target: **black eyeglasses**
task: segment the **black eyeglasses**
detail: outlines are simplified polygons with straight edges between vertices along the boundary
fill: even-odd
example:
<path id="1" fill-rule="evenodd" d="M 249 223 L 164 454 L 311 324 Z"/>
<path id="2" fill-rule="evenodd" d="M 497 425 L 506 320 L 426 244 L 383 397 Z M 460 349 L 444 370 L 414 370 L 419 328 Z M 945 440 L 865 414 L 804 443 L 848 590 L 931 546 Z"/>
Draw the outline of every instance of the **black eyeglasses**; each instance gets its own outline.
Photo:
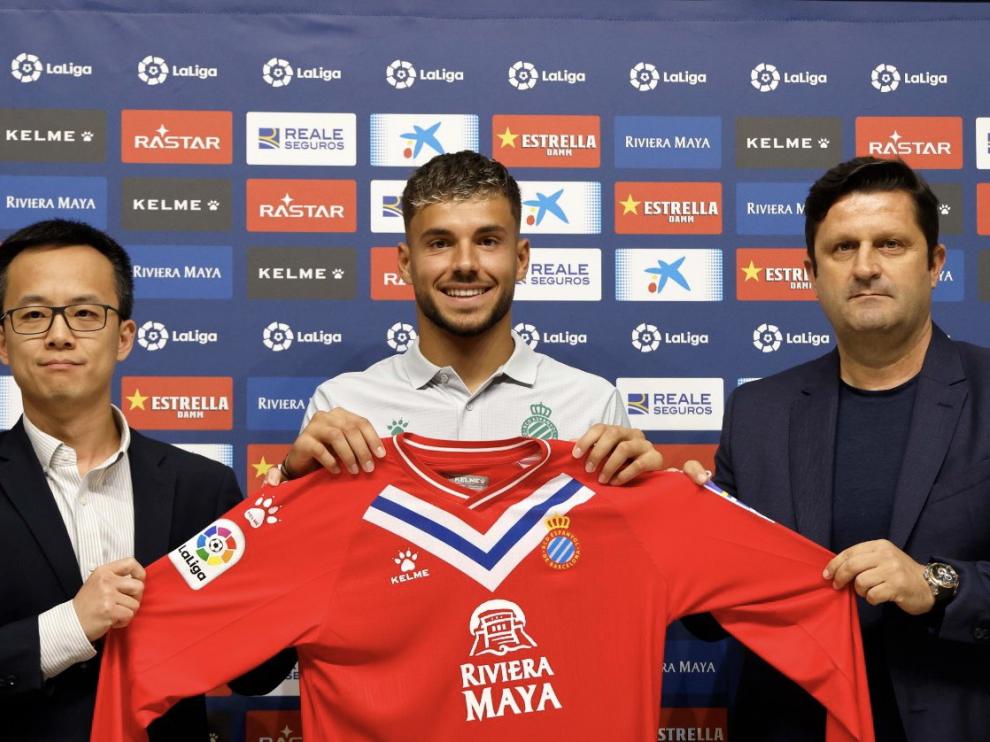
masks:
<path id="1" fill-rule="evenodd" d="M 53 324 L 55 316 L 61 314 L 70 330 L 74 332 L 93 332 L 101 330 L 106 326 L 109 310 L 119 313 L 117 308 L 104 304 L 81 303 L 61 306 L 53 306 L 35 305 L 13 308 L 0 315 L 0 322 L 9 318 L 13 332 L 24 335 L 34 335 L 47 333 Z"/>

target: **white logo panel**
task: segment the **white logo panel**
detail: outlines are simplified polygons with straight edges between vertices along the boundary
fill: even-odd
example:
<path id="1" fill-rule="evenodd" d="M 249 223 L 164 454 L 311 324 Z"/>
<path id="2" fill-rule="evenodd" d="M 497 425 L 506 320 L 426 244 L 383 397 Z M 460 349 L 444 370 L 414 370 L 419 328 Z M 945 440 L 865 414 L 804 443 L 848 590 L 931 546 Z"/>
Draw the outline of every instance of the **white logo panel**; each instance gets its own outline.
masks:
<path id="1" fill-rule="evenodd" d="M 522 203 L 522 215 L 521 234 L 599 234 L 601 230 L 601 185 L 597 182 L 533 181 L 518 181 Z"/>
<path id="2" fill-rule="evenodd" d="M 356 114 L 349 113 L 247 112 L 246 117 L 246 162 L 250 165 L 330 166 L 355 166 L 357 161 L 356 128 Z"/>
<path id="3" fill-rule="evenodd" d="M 675 431 L 717 431 L 721 429 L 724 406 L 724 386 L 722 378 L 627 378 L 617 378 L 616 385 L 619 390 L 633 426 L 642 430 Z"/>
<path id="4" fill-rule="evenodd" d="M 474 115 L 448 114 L 372 114 L 370 120 L 370 165 L 375 166 L 409 167 L 422 165 L 437 155 L 465 150 L 478 151 L 478 117 Z"/>
<path id="5" fill-rule="evenodd" d="M 516 283 L 514 299 L 524 301 L 601 301 L 601 250 L 596 248 L 567 249 L 541 248 L 532 248 L 530 254 L 530 264 L 526 279 Z"/>
<path id="6" fill-rule="evenodd" d="M 723 297 L 723 257 L 720 249 L 616 249 L 616 300 L 621 301 L 721 301 Z"/>

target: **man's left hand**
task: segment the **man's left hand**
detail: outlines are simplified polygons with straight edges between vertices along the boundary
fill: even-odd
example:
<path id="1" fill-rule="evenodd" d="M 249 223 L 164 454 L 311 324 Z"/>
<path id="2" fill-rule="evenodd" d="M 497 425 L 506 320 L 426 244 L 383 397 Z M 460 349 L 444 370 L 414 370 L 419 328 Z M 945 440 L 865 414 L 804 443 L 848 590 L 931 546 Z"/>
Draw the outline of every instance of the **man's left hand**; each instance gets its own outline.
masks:
<path id="1" fill-rule="evenodd" d="M 586 455 L 586 472 L 595 472 L 601 465 L 598 480 L 601 484 L 624 485 L 642 473 L 659 470 L 663 467 L 663 457 L 640 430 L 598 423 L 592 426 L 575 444 L 572 454 L 576 459 Z M 711 476 L 698 461 L 688 461 L 683 470 L 698 484 L 703 484 Z"/>
<path id="2" fill-rule="evenodd" d="M 823 573 L 824 579 L 833 581 L 833 587 L 840 589 L 853 581 L 855 591 L 872 605 L 893 602 L 908 614 L 917 615 L 928 613 L 934 607 L 934 597 L 930 587 L 924 578 L 925 565 L 919 564 L 888 540 L 882 539 L 857 544 L 842 551 L 829 562 Z"/>

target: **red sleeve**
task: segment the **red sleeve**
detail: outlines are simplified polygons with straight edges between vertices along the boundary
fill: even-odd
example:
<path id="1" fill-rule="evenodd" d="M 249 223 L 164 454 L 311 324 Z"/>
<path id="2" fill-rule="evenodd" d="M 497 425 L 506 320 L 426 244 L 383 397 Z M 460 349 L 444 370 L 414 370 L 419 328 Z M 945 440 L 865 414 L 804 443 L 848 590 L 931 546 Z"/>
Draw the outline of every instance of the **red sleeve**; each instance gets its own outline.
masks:
<path id="1" fill-rule="evenodd" d="M 340 492 L 326 492 L 328 477 L 322 473 L 263 491 L 261 497 L 245 501 L 148 568 L 145 591 L 138 614 L 127 629 L 108 632 L 103 653 L 91 739 L 100 742 L 130 742 L 147 739 L 145 728 L 180 698 L 203 693 L 252 668 L 287 646 L 304 644 L 315 637 L 324 618 L 333 581 L 346 550 L 351 528 L 344 525 L 360 520 L 343 514 L 348 499 Z"/>
<path id="2" fill-rule="evenodd" d="M 835 590 L 821 575 L 833 554 L 803 537 L 714 492 L 695 486 L 682 474 L 660 474 L 626 491 L 632 496 L 621 510 L 634 534 L 649 553 L 666 588 L 670 621 L 691 613 L 710 612 L 728 632 L 814 696 L 827 710 L 826 742 L 873 742 L 874 735 L 855 596 L 851 589 Z"/>

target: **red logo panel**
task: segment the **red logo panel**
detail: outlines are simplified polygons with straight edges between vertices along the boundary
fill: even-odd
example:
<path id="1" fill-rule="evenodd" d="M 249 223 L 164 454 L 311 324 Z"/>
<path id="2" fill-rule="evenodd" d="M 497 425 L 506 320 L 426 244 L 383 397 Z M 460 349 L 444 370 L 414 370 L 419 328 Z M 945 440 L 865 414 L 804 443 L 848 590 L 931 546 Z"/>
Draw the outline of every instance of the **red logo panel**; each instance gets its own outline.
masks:
<path id="1" fill-rule="evenodd" d="M 598 116 L 556 115 L 494 115 L 492 121 L 492 157 L 508 167 L 577 168 L 596 168 L 600 166 L 600 120 Z"/>
<path id="2" fill-rule="evenodd" d="M 266 475 L 271 468 L 281 463 L 291 448 L 291 444 L 247 444 L 247 457 L 245 479 L 247 483 L 247 498 L 256 496 L 264 484 Z"/>
<path id="3" fill-rule="evenodd" d="M 739 248 L 736 252 L 736 298 L 741 301 L 814 301 L 816 297 L 804 266 L 804 259 L 807 254 L 805 248 Z"/>
<path id="4" fill-rule="evenodd" d="M 398 263 L 398 249 L 394 247 L 371 247 L 371 299 L 376 300 L 411 300 L 415 298 L 412 286 L 404 282 L 399 276 Z"/>
<path id="5" fill-rule="evenodd" d="M 615 202 L 614 217 L 616 234 L 722 234 L 722 184 L 718 182 L 616 182 L 615 187 Z"/>
<path id="6" fill-rule="evenodd" d="M 912 167 L 922 169 L 961 169 L 963 165 L 963 126 L 961 117 L 942 117 L 907 116 L 903 117 L 856 117 L 856 156 L 872 156 L 885 159 L 900 158 Z"/>
<path id="7" fill-rule="evenodd" d="M 204 164 L 232 164 L 232 114 L 228 111 L 136 110 L 123 110 L 121 116 L 121 160 L 125 163 Z"/>
<path id="8" fill-rule="evenodd" d="M 231 430 L 233 420 L 233 393 L 231 377 L 179 376 L 126 376 L 121 379 L 121 406 L 130 425 L 139 429 L 162 430 Z"/>
<path id="9" fill-rule="evenodd" d="M 253 232 L 356 232 L 356 180 L 248 179 L 246 195 L 247 210 L 246 219 L 247 230 Z"/>

